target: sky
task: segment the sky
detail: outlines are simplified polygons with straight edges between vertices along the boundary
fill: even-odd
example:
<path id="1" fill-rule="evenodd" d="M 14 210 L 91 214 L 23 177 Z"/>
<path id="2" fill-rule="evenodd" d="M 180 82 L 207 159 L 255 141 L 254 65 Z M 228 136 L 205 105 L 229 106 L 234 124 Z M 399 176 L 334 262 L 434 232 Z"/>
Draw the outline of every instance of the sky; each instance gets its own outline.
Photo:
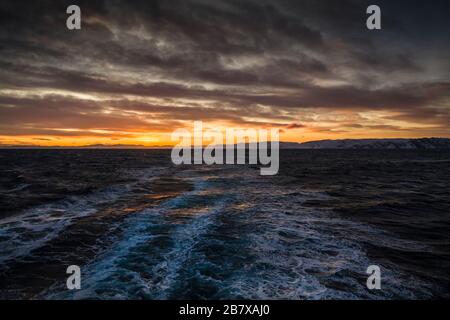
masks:
<path id="1" fill-rule="evenodd" d="M 95 144 L 171 145 L 170 133 L 179 128 L 192 129 L 194 121 L 203 121 L 205 129 L 245 128 L 265 129 L 278 127 L 282 141 L 300 142 L 324 139 L 379 138 L 450 137 L 450 5 L 449 1 L 363 0 L 264 0 L 108 1 L 46 1 L 0 0 L 0 145 L 77 146 Z M 366 29 L 366 7 L 376 3 L 382 10 L 382 30 Z M 68 30 L 66 7 L 76 3 L 81 9 L 81 30 Z"/>

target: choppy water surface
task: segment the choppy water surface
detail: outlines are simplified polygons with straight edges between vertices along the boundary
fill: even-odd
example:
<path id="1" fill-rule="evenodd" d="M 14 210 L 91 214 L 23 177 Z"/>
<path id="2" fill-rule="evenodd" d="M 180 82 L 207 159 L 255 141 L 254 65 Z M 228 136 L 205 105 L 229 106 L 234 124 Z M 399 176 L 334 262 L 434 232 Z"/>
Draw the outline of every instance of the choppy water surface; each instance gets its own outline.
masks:
<path id="1" fill-rule="evenodd" d="M 89 299 L 209 299 L 243 298 L 262 299 L 419 299 L 450 297 L 450 151 L 334 151 L 282 150 L 280 173 L 273 177 L 261 177 L 256 166 L 172 166 L 167 151 L 143 150 L 4 150 L 0 154 L 0 298 Z M 72 291 L 65 290 L 66 267 L 75 264 L 82 269 L 82 290 Z M 382 272 L 382 291 L 369 291 L 366 287 L 366 270 L 369 265 L 380 265 Z"/>

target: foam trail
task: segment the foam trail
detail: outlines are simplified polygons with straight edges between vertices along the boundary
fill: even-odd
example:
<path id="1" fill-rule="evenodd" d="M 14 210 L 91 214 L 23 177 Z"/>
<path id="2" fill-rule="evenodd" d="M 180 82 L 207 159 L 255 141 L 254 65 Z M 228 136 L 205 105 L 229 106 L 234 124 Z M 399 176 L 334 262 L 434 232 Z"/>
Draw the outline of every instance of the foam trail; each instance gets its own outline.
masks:
<path id="1" fill-rule="evenodd" d="M 177 278 L 180 269 L 189 257 L 192 249 L 213 222 L 214 214 L 220 211 L 225 204 L 225 200 L 214 196 L 210 199 L 205 199 L 204 191 L 211 193 L 211 187 L 206 180 L 195 178 L 194 183 L 194 189 L 168 201 L 157 208 L 150 208 L 128 217 L 125 222 L 125 229 L 122 239 L 113 245 L 110 249 L 84 268 L 85 275 L 82 289 L 73 294 L 65 292 L 48 294 L 47 298 L 52 299 L 67 298 L 82 299 L 86 298 L 117 299 L 123 299 L 141 297 L 162 299 L 166 298 Z M 161 230 L 168 230 L 162 235 L 168 238 L 169 246 L 160 248 L 150 247 L 149 244 L 158 243 L 158 237 L 161 237 Z M 201 207 L 192 207 L 193 203 L 204 202 L 205 206 Z M 174 221 L 170 222 L 171 216 Z"/>

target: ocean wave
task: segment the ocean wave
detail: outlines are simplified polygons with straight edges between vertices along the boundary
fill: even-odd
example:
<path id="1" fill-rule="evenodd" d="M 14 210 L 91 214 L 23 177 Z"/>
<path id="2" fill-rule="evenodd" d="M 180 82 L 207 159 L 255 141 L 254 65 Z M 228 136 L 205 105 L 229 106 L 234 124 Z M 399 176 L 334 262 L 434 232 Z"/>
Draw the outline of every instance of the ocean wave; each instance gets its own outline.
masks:
<path id="1" fill-rule="evenodd" d="M 87 195 L 79 196 L 70 196 L 65 199 L 26 210 L 24 213 L 8 217 L 0 220 L 0 264 L 6 264 L 8 260 L 17 259 L 29 255 L 31 251 L 42 246 L 46 243 L 55 238 L 75 220 L 92 214 L 98 211 L 102 206 L 115 201 L 125 194 L 129 193 L 140 181 L 148 181 L 155 178 L 155 174 L 161 169 L 150 169 L 139 173 L 139 177 L 138 181 L 128 184 L 113 186 L 105 188 Z"/>

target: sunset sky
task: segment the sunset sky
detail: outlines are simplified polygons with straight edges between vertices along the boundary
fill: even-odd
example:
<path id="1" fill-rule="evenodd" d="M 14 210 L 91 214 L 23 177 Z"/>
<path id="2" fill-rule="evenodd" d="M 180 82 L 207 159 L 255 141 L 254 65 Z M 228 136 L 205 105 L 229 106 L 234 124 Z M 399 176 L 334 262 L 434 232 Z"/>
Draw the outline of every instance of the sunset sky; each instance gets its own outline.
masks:
<path id="1" fill-rule="evenodd" d="M 95 144 L 135 144 L 152 146 L 172 144 L 169 134 L 177 128 L 192 128 L 194 120 L 203 120 L 206 128 L 280 128 L 282 141 L 306 141 L 322 139 L 403 137 L 450 137 L 450 5 L 448 1 L 395 1 L 241 0 L 218 1 L 206 0 L 178 1 L 0 1 L 0 145 L 18 145 L 69 146 Z M 382 30 L 371 31 L 366 28 L 366 7 L 376 3 L 382 8 Z M 66 28 L 66 7 L 71 4 L 80 5 L 82 13 L 82 29 L 71 31 Z"/>

